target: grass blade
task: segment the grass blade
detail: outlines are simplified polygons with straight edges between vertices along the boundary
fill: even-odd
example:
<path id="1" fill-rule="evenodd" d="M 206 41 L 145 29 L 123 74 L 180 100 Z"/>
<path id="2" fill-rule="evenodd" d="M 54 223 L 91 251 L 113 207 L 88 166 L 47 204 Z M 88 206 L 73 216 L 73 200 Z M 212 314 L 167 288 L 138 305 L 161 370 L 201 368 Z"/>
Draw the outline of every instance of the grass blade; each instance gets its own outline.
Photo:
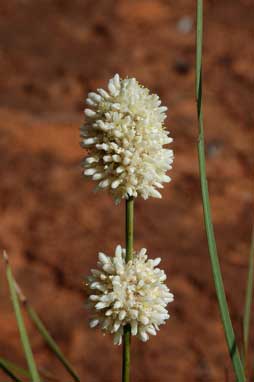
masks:
<path id="1" fill-rule="evenodd" d="M 253 295 L 253 290 L 254 268 L 254 229 L 253 227 L 252 233 L 251 244 L 249 260 L 248 275 L 246 292 L 245 303 L 244 313 L 243 324 L 243 363 L 245 364 L 247 361 L 249 342 L 250 321 L 251 319 L 251 310 Z"/>
<path id="2" fill-rule="evenodd" d="M 81 380 L 80 379 L 68 361 L 63 354 L 59 347 L 54 340 L 48 331 L 36 312 L 27 299 L 24 295 L 17 283 L 15 283 L 17 293 L 30 318 L 39 332 L 42 336 L 49 347 L 60 361 L 63 365 L 67 371 L 72 377 L 74 381 L 78 382 Z"/>
<path id="3" fill-rule="evenodd" d="M 0 369 L 2 364 L 4 366 L 9 369 L 8 370 L 16 375 L 29 378 L 31 377 L 29 371 L 23 368 L 4 358 L 1 358 L 0 356 Z M 59 380 L 58 378 L 53 376 L 53 375 L 46 370 L 41 368 L 38 368 L 38 370 L 41 376 L 42 379 L 43 377 L 45 381 L 46 380 L 54 382 L 59 382 Z"/>
<path id="4" fill-rule="evenodd" d="M 63 354 L 59 347 L 53 339 L 35 311 L 29 303 L 28 304 L 27 302 L 26 307 L 28 314 L 34 323 L 36 327 L 40 333 L 43 337 L 45 341 L 50 348 L 63 365 L 69 374 L 72 376 L 73 380 L 78 382 L 81 380 L 80 379 L 68 361 Z"/>
<path id="5" fill-rule="evenodd" d="M 4 359 L 2 358 L 0 358 L 0 369 L 14 381 L 17 382 L 22 382 L 14 373 L 14 371 L 12 367 L 10 367 L 10 363 Z"/>
<path id="6" fill-rule="evenodd" d="M 239 352 L 237 348 L 235 336 L 231 321 L 226 298 L 224 288 L 217 251 L 212 221 L 206 172 L 205 149 L 204 136 L 202 102 L 202 51 L 203 29 L 203 0 L 197 0 L 197 20 L 196 43 L 196 97 L 199 133 L 198 142 L 198 148 L 199 166 L 201 185 L 204 219 L 208 243 L 209 252 L 212 268 L 213 277 L 215 285 L 220 312 L 223 325 L 228 348 L 237 381 L 241 382 L 245 381 L 244 371 Z"/>
<path id="7" fill-rule="evenodd" d="M 0 363 L 2 362 L 6 367 L 14 373 L 20 376 L 26 377 L 30 377 L 30 373 L 26 370 L 19 366 L 18 366 L 12 362 L 4 358 L 0 358 Z"/>
<path id="8" fill-rule="evenodd" d="M 28 366 L 31 376 L 33 382 L 40 382 L 40 378 L 37 369 L 34 359 L 30 344 L 24 323 L 22 315 L 18 297 L 16 291 L 15 284 L 12 273 L 11 267 L 9 263 L 7 254 L 8 253 L 4 252 L 4 258 L 6 266 L 6 273 L 9 286 L 10 292 L 11 297 L 16 318 L 22 344 L 26 358 Z"/>

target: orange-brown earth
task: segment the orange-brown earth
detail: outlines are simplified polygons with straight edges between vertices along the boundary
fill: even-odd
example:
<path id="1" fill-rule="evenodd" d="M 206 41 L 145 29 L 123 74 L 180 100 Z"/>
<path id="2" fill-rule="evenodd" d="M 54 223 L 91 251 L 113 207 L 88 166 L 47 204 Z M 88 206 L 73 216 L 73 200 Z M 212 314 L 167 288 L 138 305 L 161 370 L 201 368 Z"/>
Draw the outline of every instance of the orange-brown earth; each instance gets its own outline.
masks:
<path id="1" fill-rule="evenodd" d="M 95 264 L 97 251 L 112 253 L 116 243 L 124 243 L 124 205 L 115 207 L 110 197 L 103 193 L 93 194 L 93 185 L 82 178 L 79 163 L 84 154 L 79 147 L 79 126 L 82 120 L 83 101 L 87 92 L 99 86 L 105 86 L 108 78 L 116 72 L 135 77 L 159 94 L 169 109 L 167 124 L 174 138 L 175 164 L 172 172 L 173 182 L 164 189 L 162 200 L 138 200 L 136 204 L 135 235 L 135 248 L 147 247 L 151 256 L 160 256 L 168 275 L 168 284 L 176 296 L 170 308 L 172 318 L 157 336 L 144 345 L 134 339 L 132 349 L 132 363 L 133 381 L 147 382 L 224 381 L 229 362 L 216 302 L 203 224 L 196 148 L 197 134 L 194 94 L 195 32 L 195 2 L 188 0 L 129 0 L 72 1 L 62 0 L 9 0 L 0 4 L 1 63 L 0 80 L 0 128 L 1 161 L 0 206 L 1 216 L 0 249 L 7 248 L 17 280 L 55 338 L 80 374 L 82 382 L 120 381 L 121 349 L 113 346 L 110 338 L 88 328 L 88 315 L 84 307 L 83 278 Z M 219 2 L 205 0 L 204 55 L 204 103 L 208 175 L 215 228 L 227 295 L 238 338 L 241 334 L 240 323 L 243 307 L 253 204 L 253 94 L 254 86 L 253 31 L 254 5 L 252 0 L 227 0 Z M 25 364 L 1 263 L 0 296 L 1 300 L 0 331 L 0 354 L 20 364 Z M 49 351 L 31 324 L 27 322 L 34 352 L 40 367 L 50 370 L 63 382 L 71 380 Z M 254 349 L 253 329 L 251 343 Z M 1 375 L 1 382 L 7 379 Z"/>

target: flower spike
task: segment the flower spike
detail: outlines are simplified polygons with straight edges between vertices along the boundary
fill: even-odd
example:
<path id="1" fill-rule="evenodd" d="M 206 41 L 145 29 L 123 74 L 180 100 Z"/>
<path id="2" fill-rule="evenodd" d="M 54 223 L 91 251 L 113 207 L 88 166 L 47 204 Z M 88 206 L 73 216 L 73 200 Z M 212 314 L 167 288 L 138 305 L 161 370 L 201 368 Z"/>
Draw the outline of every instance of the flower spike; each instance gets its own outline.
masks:
<path id="1" fill-rule="evenodd" d="M 172 180 L 166 174 L 173 162 L 173 151 L 162 146 L 173 142 L 164 125 L 167 107 L 161 106 L 161 102 L 158 96 L 150 93 L 148 89 L 141 86 L 135 78 L 129 78 L 121 79 L 117 73 L 108 83 L 108 90 L 99 89 L 95 92 L 90 92 L 86 101 L 88 106 L 85 110 L 86 122 L 81 128 L 81 146 L 88 150 L 88 155 L 83 162 L 84 175 L 90 177 L 99 184 L 97 189 L 108 189 L 117 203 L 123 198 L 136 197 L 140 196 L 145 199 L 152 197 L 160 198 L 162 194 L 157 190 L 163 187 L 163 183 Z"/>
<path id="2" fill-rule="evenodd" d="M 125 325 L 129 324 L 131 328 L 131 334 L 136 335 L 144 342 L 148 340 L 150 335 L 156 335 L 160 325 L 164 324 L 169 317 L 166 307 L 174 298 L 165 283 L 166 277 L 165 272 L 157 267 L 160 262 L 161 258 L 149 259 L 144 248 L 137 252 L 132 260 L 126 263 L 125 258 L 126 251 L 119 244 L 116 248 L 114 257 L 109 257 L 103 253 L 99 253 L 98 269 L 91 270 L 91 275 L 87 279 L 87 286 L 89 290 L 89 305 L 93 314 L 90 324 L 91 329 L 98 326 L 105 332 L 113 334 L 115 344 L 121 345 Z"/>

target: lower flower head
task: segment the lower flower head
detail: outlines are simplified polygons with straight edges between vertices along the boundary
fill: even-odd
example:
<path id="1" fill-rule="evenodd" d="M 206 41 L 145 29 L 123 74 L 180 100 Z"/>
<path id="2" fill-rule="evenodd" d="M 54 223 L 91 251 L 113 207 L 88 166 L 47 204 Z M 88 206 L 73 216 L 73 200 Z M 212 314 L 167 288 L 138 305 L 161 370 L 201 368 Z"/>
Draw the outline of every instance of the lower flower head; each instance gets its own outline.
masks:
<path id="1" fill-rule="evenodd" d="M 99 253 L 98 269 L 91 270 L 91 275 L 87 279 L 87 285 L 89 289 L 89 305 L 93 313 L 93 317 L 90 321 L 90 326 L 93 327 L 99 326 L 103 332 L 107 332 L 113 334 L 115 344 L 121 345 L 124 325 L 130 324 L 132 335 L 136 335 L 143 341 L 147 341 L 150 335 L 156 335 L 160 325 L 164 324 L 169 317 L 167 309 L 167 304 L 173 301 L 173 295 L 169 290 L 165 283 L 166 277 L 165 272 L 157 267 L 161 260 L 160 258 L 153 259 L 149 259 L 144 248 L 134 254 L 133 260 L 125 263 L 125 250 L 119 244 L 116 248 L 114 257 L 109 257 L 103 253 Z"/>

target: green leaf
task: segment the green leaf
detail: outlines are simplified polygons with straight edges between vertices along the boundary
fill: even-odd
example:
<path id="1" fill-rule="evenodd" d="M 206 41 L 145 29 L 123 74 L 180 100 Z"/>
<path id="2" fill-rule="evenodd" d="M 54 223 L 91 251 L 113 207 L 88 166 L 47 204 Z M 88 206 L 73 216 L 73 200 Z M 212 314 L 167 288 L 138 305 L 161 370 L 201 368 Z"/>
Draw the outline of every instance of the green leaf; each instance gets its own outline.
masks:
<path id="1" fill-rule="evenodd" d="M 198 139 L 198 148 L 199 166 L 202 197 L 203 204 L 204 220 L 208 243 L 209 253 L 211 262 L 213 277 L 215 285 L 219 307 L 229 353 L 231 358 L 237 381 L 241 382 L 245 381 L 244 370 L 236 343 L 235 336 L 231 321 L 226 298 L 221 272 L 217 251 L 215 238 L 211 215 L 211 212 L 206 172 L 205 149 L 204 136 L 202 102 L 202 51 L 203 29 L 203 0 L 197 0 L 197 17 L 196 40 L 196 94 L 197 110 L 199 134 Z"/>
<path id="2" fill-rule="evenodd" d="M 253 227 L 251 242 L 250 254 L 249 259 L 248 274 L 246 291 L 245 304 L 243 322 L 243 350 L 244 348 L 243 356 L 244 364 L 247 360 L 249 343 L 250 319 L 251 321 L 251 310 L 253 295 L 253 289 L 254 267 L 254 229 Z"/>
<path id="3" fill-rule="evenodd" d="M 14 373 L 14 368 L 12 368 L 10 363 L 3 358 L 0 358 L 0 369 L 14 381 L 17 382 L 21 382 L 21 381 Z"/>
<path id="4" fill-rule="evenodd" d="M 25 369 L 2 357 L 2 359 L 0 356 L 0 369 L 2 363 L 8 370 L 16 375 L 24 377 L 31 378 L 31 376 L 28 370 L 25 370 Z M 47 370 L 38 368 L 38 370 L 41 376 L 41 382 L 42 380 L 42 379 L 54 382 L 59 382 L 59 379 L 55 377 L 48 372 Z"/>
<path id="5" fill-rule="evenodd" d="M 22 367 L 18 366 L 12 362 L 2 357 L 1 359 L 0 357 L 0 363 L 2 362 L 5 366 L 9 368 L 9 370 L 10 370 L 16 374 L 20 376 L 29 377 L 30 377 L 30 373 Z"/>
<path id="6" fill-rule="evenodd" d="M 35 326 L 44 339 L 46 343 L 63 365 L 69 374 L 72 376 L 73 380 L 78 382 L 81 380 L 80 379 L 74 370 L 71 365 L 65 357 L 59 347 L 54 340 L 48 331 L 36 312 L 22 292 L 18 285 L 16 283 L 16 290 L 20 299 L 20 300 L 23 304 L 28 314 L 28 315 L 33 322 Z"/>
<path id="7" fill-rule="evenodd" d="M 9 263 L 8 257 L 6 252 L 4 252 L 4 258 L 6 266 L 6 274 L 9 286 L 11 298 L 13 305 L 14 310 L 19 331 L 22 344 L 26 358 L 28 366 L 31 376 L 33 382 L 40 382 L 40 378 L 37 369 L 34 359 L 28 336 L 26 330 L 22 315 L 18 297 L 16 291 L 15 282 L 13 278 L 11 267 Z"/>

